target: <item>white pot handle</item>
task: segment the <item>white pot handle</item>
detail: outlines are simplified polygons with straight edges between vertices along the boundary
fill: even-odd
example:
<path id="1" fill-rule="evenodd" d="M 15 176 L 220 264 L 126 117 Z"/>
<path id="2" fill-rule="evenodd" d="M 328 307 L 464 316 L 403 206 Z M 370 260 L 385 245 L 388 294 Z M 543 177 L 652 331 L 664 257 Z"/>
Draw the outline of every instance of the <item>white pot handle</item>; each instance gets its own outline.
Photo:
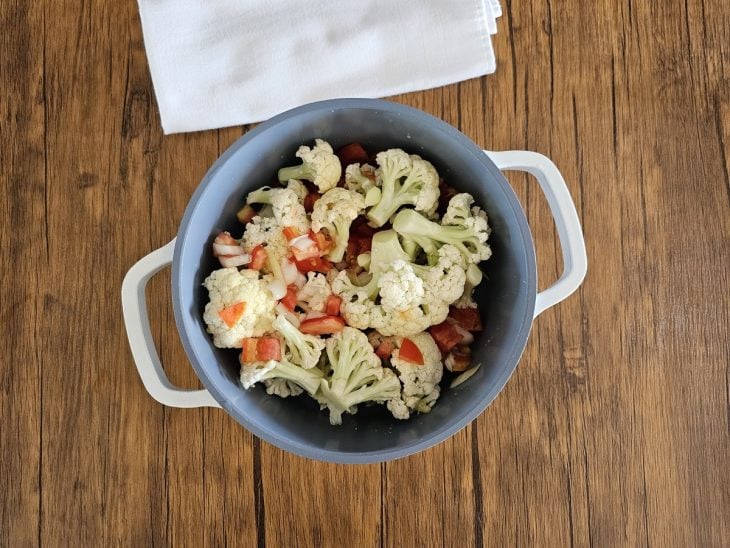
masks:
<path id="1" fill-rule="evenodd" d="M 584 280 L 587 270 L 587 256 L 582 229 L 571 195 L 561 174 L 551 160 L 539 153 L 526 151 L 505 151 L 499 152 L 485 151 L 500 170 L 514 170 L 528 172 L 536 178 L 547 200 L 556 225 L 563 255 L 564 271 L 560 278 L 552 285 L 537 295 L 534 316 L 535 317 L 548 308 L 562 301 L 574 292 Z"/>
<path id="2" fill-rule="evenodd" d="M 166 406 L 182 408 L 209 407 L 221 407 L 207 390 L 188 390 L 178 388 L 171 384 L 162 367 L 151 333 L 146 304 L 145 289 L 150 277 L 172 262 L 175 239 L 139 260 L 127 273 L 122 284 L 122 301 L 123 315 L 132 355 L 145 388 L 154 399 Z"/>

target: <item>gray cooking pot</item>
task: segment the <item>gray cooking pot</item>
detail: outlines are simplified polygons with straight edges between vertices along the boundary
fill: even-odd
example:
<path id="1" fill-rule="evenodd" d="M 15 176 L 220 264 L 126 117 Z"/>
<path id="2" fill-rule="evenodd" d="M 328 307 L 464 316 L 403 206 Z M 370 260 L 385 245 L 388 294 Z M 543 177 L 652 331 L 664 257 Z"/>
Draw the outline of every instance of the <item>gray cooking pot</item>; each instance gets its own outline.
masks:
<path id="1" fill-rule="evenodd" d="M 496 397 L 515 369 L 527 340 L 534 316 L 575 292 L 586 274 L 587 260 L 581 227 L 567 187 L 555 166 L 544 156 L 529 152 L 484 152 L 455 128 L 421 111 L 388 101 L 360 99 L 339 99 L 305 105 L 276 116 L 238 139 L 213 165 L 193 195 L 184 214 L 176 239 L 140 260 L 126 275 L 122 288 L 123 311 L 132 353 L 146 390 L 158 401 L 171 407 L 222 407 L 253 434 L 283 449 L 309 458 L 344 463 L 369 463 L 397 459 L 435 445 L 457 432 L 480 414 Z M 444 179 L 459 190 L 469 192 L 490 217 L 492 258 L 485 263 L 485 279 L 475 296 L 485 328 L 473 345 L 474 363 L 482 363 L 477 373 L 468 381 L 454 389 L 445 388 L 432 412 L 403 421 L 393 419 L 382 406 L 362 407 L 355 416 L 346 415 L 341 427 L 330 426 L 327 413 L 320 412 L 316 403 L 308 397 L 282 399 L 267 395 L 261 387 L 246 391 L 240 387 L 237 351 L 214 348 L 201 317 L 208 293 L 200 284 L 218 265 L 211 252 L 211 241 L 220 230 L 241 233 L 235 214 L 247 192 L 271 182 L 279 167 L 295 163 L 294 153 L 298 146 L 319 137 L 326 139 L 336 148 L 356 140 L 372 151 L 399 147 L 430 160 Z M 145 303 L 145 285 L 151 276 L 172 262 L 172 296 L 176 322 L 185 351 L 205 390 L 185 390 L 172 386 L 162 369 L 150 332 Z M 564 273 L 554 285 L 538 294 L 534 246 L 524 212 L 500 170 L 523 170 L 534 174 L 546 196 L 557 225 L 564 261 Z"/>

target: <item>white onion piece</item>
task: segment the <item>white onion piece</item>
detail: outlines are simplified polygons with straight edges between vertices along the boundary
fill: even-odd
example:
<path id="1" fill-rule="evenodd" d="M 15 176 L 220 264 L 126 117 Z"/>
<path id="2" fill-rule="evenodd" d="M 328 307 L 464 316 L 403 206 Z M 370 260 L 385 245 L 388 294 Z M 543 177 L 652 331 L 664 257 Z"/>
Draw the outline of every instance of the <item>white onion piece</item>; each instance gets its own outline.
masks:
<path id="1" fill-rule="evenodd" d="M 293 283 L 300 289 L 307 283 L 307 277 L 302 273 L 297 271 L 297 275 Z"/>
<path id="2" fill-rule="evenodd" d="M 251 260 L 251 256 L 245 253 L 240 255 L 224 256 L 219 256 L 218 258 L 222 266 L 227 268 L 230 267 L 235 267 L 242 266 L 248 264 Z"/>
<path id="3" fill-rule="evenodd" d="M 451 389 L 455 388 L 461 384 L 465 382 L 475 374 L 480 368 L 481 364 L 475 366 L 462 373 L 455 378 L 453 380 L 450 385 Z"/>
<path id="4" fill-rule="evenodd" d="M 280 300 L 286 295 L 287 291 L 287 287 L 282 281 L 278 280 L 274 280 L 267 285 L 268 290 L 272 293 L 273 298 L 276 300 Z"/>
<path id="5" fill-rule="evenodd" d="M 461 343 L 469 345 L 474 342 L 474 338 L 473 334 L 457 324 L 453 324 L 455 329 L 462 337 Z"/>
<path id="6" fill-rule="evenodd" d="M 305 315 L 304 319 L 307 320 L 319 318 L 326 316 L 324 313 L 316 311 L 310 311 Z"/>
<path id="7" fill-rule="evenodd" d="M 220 255 L 241 255 L 245 253 L 244 249 L 238 245 L 231 245 L 216 243 L 214 241 L 213 246 L 214 252 Z"/>
<path id="8" fill-rule="evenodd" d="M 283 304 L 279 303 L 276 307 L 277 313 L 283 316 L 293 325 L 298 328 L 300 324 L 299 316 L 286 308 Z"/>
<path id="9" fill-rule="evenodd" d="M 307 234 L 303 234 L 293 239 L 289 242 L 290 247 L 295 247 L 300 250 L 303 251 L 309 250 L 312 246 L 316 246 L 316 242 L 311 239 Z"/>
<path id="10" fill-rule="evenodd" d="M 288 259 L 284 258 L 281 263 L 282 274 L 285 282 L 288 285 L 296 282 L 297 275 L 299 272 L 295 265 L 290 261 Z"/>

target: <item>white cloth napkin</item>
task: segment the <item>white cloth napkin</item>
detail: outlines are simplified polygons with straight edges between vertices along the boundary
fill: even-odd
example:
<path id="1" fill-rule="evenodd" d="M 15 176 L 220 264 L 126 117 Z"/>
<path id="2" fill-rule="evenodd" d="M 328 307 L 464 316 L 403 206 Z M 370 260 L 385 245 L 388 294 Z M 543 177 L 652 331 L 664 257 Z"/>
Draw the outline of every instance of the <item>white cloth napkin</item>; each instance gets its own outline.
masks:
<path id="1" fill-rule="evenodd" d="M 380 97 L 440 86 L 494 72 L 495 62 L 490 36 L 496 32 L 496 17 L 502 14 L 497 0 L 138 0 L 147 54 L 164 131 L 170 133 L 204 130 L 261 121 L 285 110 L 311 101 L 341 97 Z"/>

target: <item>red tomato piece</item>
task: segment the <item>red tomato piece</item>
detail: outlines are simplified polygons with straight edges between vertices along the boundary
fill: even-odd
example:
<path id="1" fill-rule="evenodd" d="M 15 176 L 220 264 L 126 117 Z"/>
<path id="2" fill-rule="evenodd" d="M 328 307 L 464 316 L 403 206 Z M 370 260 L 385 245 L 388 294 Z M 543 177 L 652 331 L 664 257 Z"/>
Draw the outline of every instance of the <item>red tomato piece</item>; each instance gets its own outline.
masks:
<path id="1" fill-rule="evenodd" d="M 386 360 L 390 359 L 392 353 L 395 348 L 395 346 L 392 341 L 388 340 L 383 340 L 378 346 L 375 350 L 376 355 L 382 359 L 380 360 Z"/>
<path id="2" fill-rule="evenodd" d="M 252 363 L 256 361 L 257 351 L 257 338 L 244 338 L 242 341 L 242 351 L 239 359 L 241 363 Z"/>
<path id="3" fill-rule="evenodd" d="M 267 361 L 272 360 L 281 361 L 281 343 L 279 339 L 274 337 L 260 337 L 257 341 L 256 353 L 257 357 L 257 361 Z"/>
<path id="4" fill-rule="evenodd" d="M 331 262 L 325 259 L 318 257 L 313 257 L 298 261 L 295 256 L 294 261 L 297 268 L 300 272 L 305 273 L 312 271 L 316 272 L 325 273 L 329 272 L 332 268 Z"/>
<path id="5" fill-rule="evenodd" d="M 252 207 L 250 205 L 246 204 L 238 211 L 236 215 L 239 221 L 243 224 L 250 222 L 257 214 L 256 210 Z"/>
<path id="6" fill-rule="evenodd" d="M 474 308 L 462 308 L 450 307 L 448 317 L 455 321 L 459 325 L 463 328 L 469 331 L 482 331 L 483 329 L 478 309 Z"/>
<path id="7" fill-rule="evenodd" d="M 320 317 L 308 319 L 301 322 L 299 329 L 302 333 L 316 335 L 333 334 L 342 331 L 345 325 L 345 321 L 340 316 L 330 316 L 326 315 Z"/>
<path id="8" fill-rule="evenodd" d="M 218 314 L 224 322 L 229 328 L 234 326 L 240 319 L 243 315 L 246 307 L 246 303 L 242 301 L 231 305 L 220 310 Z"/>
<path id="9" fill-rule="evenodd" d="M 305 211 L 308 213 L 311 213 L 317 200 L 321 198 L 320 194 L 316 192 L 309 192 L 305 198 L 303 203 Z"/>
<path id="10" fill-rule="evenodd" d="M 370 238 L 374 235 L 377 230 L 369 225 L 367 218 L 363 216 L 360 216 L 355 219 L 351 225 L 350 230 L 350 234 L 354 236 Z"/>
<path id="11" fill-rule="evenodd" d="M 319 250 L 322 255 L 332 247 L 332 243 L 327 236 L 327 235 L 322 232 L 314 232 L 310 230 L 309 237 L 316 243 Z"/>
<path id="12" fill-rule="evenodd" d="M 339 296 L 335 295 L 329 295 L 326 301 L 325 311 L 327 315 L 336 316 L 340 314 L 340 308 L 342 300 Z"/>
<path id="13" fill-rule="evenodd" d="M 285 226 L 287 227 L 283 227 L 282 232 L 287 241 L 289 241 L 295 238 L 300 235 L 299 231 L 295 228 L 290 226 Z"/>
<path id="14" fill-rule="evenodd" d="M 405 361 L 418 365 L 424 365 L 424 359 L 422 353 L 416 344 L 407 338 L 403 338 L 399 352 L 399 358 Z"/>
<path id="15" fill-rule="evenodd" d="M 462 336 L 453 325 L 447 322 L 445 322 L 433 326 L 428 330 L 442 353 L 449 352 L 454 347 L 462 341 Z"/>
<path id="16" fill-rule="evenodd" d="M 347 145 L 339 149 L 336 153 L 339 158 L 344 172 L 344 168 L 349 165 L 355 163 L 366 163 L 370 160 L 366 150 L 362 146 L 360 143 L 355 142 Z"/>
<path id="17" fill-rule="evenodd" d="M 248 266 L 249 269 L 260 271 L 266 263 L 267 257 L 267 251 L 260 245 L 256 245 L 253 249 L 251 253 L 251 261 Z"/>
<path id="18" fill-rule="evenodd" d="M 461 372 L 465 371 L 470 367 L 471 361 L 471 351 L 469 347 L 461 346 L 456 346 L 447 356 L 444 362 L 445 366 L 452 372 Z"/>
<path id="19" fill-rule="evenodd" d="M 297 301 L 297 293 L 298 289 L 294 284 L 287 286 L 287 292 L 285 296 L 280 300 L 281 304 L 285 306 L 289 311 L 294 311 Z"/>

